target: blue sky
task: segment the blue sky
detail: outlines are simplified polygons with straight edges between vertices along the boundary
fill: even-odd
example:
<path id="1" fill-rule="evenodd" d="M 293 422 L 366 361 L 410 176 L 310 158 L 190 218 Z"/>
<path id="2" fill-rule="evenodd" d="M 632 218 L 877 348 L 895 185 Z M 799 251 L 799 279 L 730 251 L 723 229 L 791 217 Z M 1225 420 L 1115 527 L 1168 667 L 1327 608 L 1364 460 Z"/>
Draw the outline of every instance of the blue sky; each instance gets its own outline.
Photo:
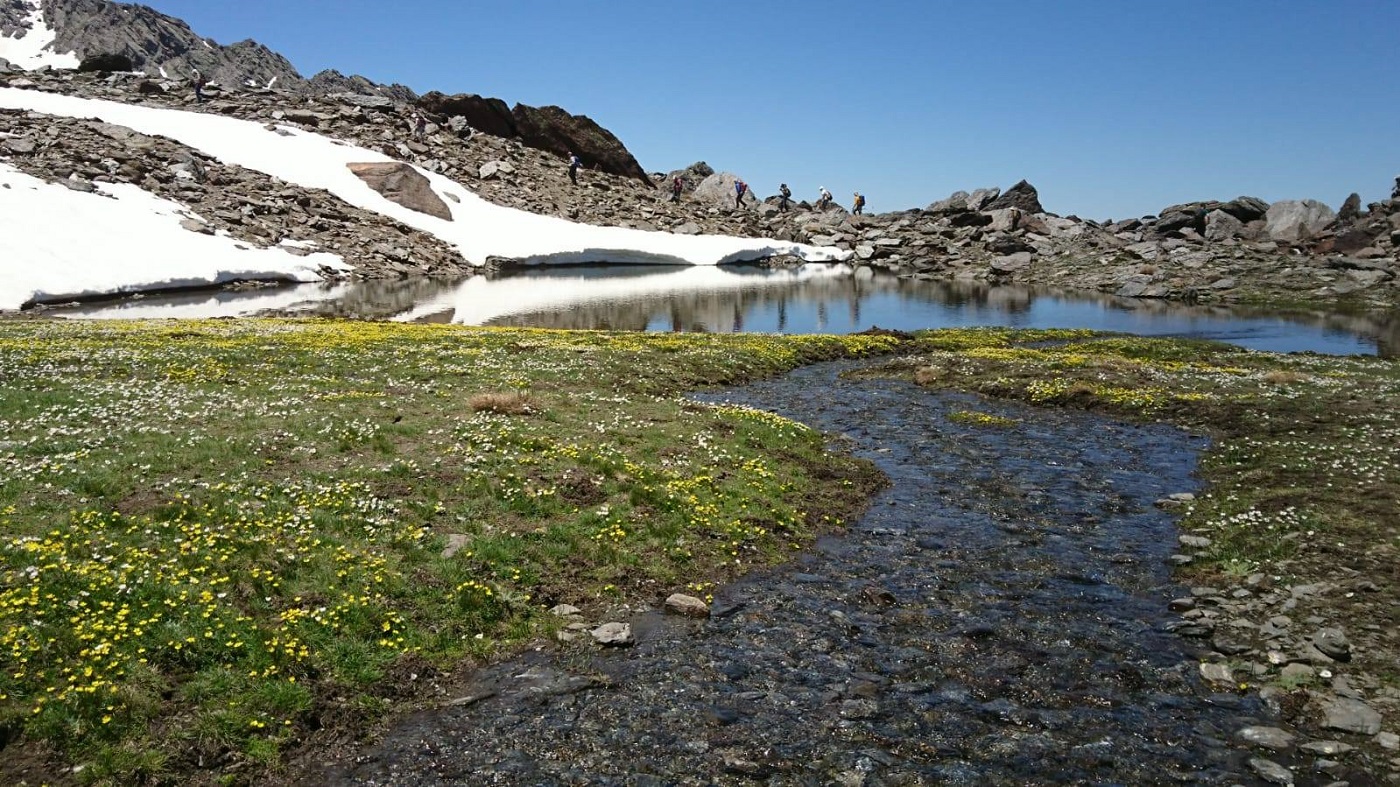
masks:
<path id="1" fill-rule="evenodd" d="M 1125 0 L 983 0 L 692 2 L 477 0 L 239 0 L 144 0 L 223 44 L 251 37 L 281 52 L 306 76 L 328 67 L 426 91 L 475 93 L 533 105 L 555 104 L 592 118 L 620 138 L 648 171 L 669 171 L 699 160 L 747 179 L 761 196 L 774 193 L 785 180 L 802 199 L 826 185 L 846 205 L 855 189 L 866 193 L 872 212 L 921 207 L 956 190 L 1031 181 L 1049 211 L 1100 219 L 1148 214 L 1177 202 L 1251 195 L 1268 200 L 1316 198 L 1336 208 L 1354 190 L 1367 202 L 1385 198 L 1400 169 L 1400 106 L 1394 77 L 1400 67 L 1400 3 L 1395 0 L 1233 0 L 1144 3 Z"/>

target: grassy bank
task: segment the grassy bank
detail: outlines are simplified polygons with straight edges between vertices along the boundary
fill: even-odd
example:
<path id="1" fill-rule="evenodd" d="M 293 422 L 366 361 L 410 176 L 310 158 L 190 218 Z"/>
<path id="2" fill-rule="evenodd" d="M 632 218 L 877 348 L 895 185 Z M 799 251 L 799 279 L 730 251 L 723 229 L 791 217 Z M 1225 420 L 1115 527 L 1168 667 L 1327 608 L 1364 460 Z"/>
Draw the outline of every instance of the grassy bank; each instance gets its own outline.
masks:
<path id="1" fill-rule="evenodd" d="M 362 725 L 412 693 L 409 675 L 488 656 L 542 631 L 556 602 L 589 608 L 629 601 L 655 602 L 674 590 L 703 595 L 714 582 L 785 555 L 859 509 L 879 478 L 867 465 L 823 454 L 821 437 L 799 424 L 756 411 L 691 403 L 680 394 L 701 386 L 736 382 L 821 359 L 889 351 L 896 341 L 882 337 L 790 337 L 607 334 L 325 322 L 107 323 L 0 321 L 0 739 L 9 780 L 63 763 L 81 765 L 78 781 L 113 781 L 276 765 L 287 746 L 328 725 Z"/>
<path id="2" fill-rule="evenodd" d="M 756 411 L 691 403 L 683 394 L 837 357 L 888 356 L 871 374 L 907 377 L 923 385 L 1183 424 L 1215 438 L 1202 470 L 1211 488 L 1185 510 L 1183 529 L 1209 536 L 1213 544 L 1187 571 L 1191 581 L 1228 581 L 1261 571 L 1288 581 L 1356 571 L 1395 599 L 1400 483 L 1400 366 L 1382 359 L 1268 355 L 1207 343 L 1100 336 L 1072 331 L 942 331 L 912 336 L 766 336 L 537 331 L 337 322 L 265 321 L 102 323 L 0 320 L 0 781 L 252 781 L 330 726 L 363 731 L 377 716 L 415 701 L 415 675 L 487 658 L 549 631 L 554 603 L 598 609 L 632 601 L 654 603 L 677 590 L 703 596 L 717 582 L 787 555 L 859 511 L 880 480 L 868 465 L 824 452 L 821 437 L 802 425 Z M 1395 654 L 1394 634 L 1381 632 L 1362 658 Z M 998 429 L 1016 425 L 969 408 L 960 419 Z"/>

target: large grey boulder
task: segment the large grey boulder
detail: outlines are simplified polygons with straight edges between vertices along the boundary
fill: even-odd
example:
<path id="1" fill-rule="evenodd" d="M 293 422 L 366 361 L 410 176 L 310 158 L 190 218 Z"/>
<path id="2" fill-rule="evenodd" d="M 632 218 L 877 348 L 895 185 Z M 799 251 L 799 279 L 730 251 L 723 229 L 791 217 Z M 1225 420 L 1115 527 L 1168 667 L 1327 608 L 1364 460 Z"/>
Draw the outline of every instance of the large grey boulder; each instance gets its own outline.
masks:
<path id="1" fill-rule="evenodd" d="M 708 176 L 697 185 L 692 193 L 693 200 L 730 208 L 734 207 L 735 201 L 735 182 L 741 179 L 733 173 L 727 172 L 719 172 Z M 751 191 L 745 198 L 744 205 L 749 205 L 756 200 Z"/>
<path id="2" fill-rule="evenodd" d="M 1239 237 L 1245 225 L 1240 219 L 1221 209 L 1217 209 L 1206 216 L 1205 225 L 1203 235 L 1207 241 L 1218 242 Z"/>
<path id="3" fill-rule="evenodd" d="M 1275 241 L 1298 242 L 1314 237 L 1334 222 L 1337 214 L 1329 207 L 1315 199 L 1282 201 L 1272 204 L 1265 215 L 1267 235 Z"/>
<path id="4" fill-rule="evenodd" d="M 351 171 L 373 189 L 392 202 L 416 211 L 449 221 L 453 219 L 450 209 L 432 189 L 429 180 L 410 165 L 400 162 L 378 162 L 374 163 L 351 163 L 347 165 Z"/>

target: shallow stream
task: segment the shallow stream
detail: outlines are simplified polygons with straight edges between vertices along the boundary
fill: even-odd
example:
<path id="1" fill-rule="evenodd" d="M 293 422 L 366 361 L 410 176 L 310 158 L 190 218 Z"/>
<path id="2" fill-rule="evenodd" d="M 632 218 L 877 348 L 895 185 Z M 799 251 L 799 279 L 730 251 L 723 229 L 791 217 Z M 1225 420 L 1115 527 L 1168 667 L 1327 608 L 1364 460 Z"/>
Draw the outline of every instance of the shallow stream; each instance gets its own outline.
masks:
<path id="1" fill-rule="evenodd" d="M 1204 439 L 1166 426 L 1132 426 L 1081 413 L 1038 409 L 922 390 L 906 383 L 840 378 L 845 362 L 801 369 L 787 377 L 704 397 L 772 409 L 832 434 L 837 447 L 874 460 L 893 482 L 848 534 L 824 539 L 804 558 L 721 590 L 704 624 L 649 612 L 632 621 L 639 642 L 629 649 L 579 651 L 544 649 L 480 672 L 468 696 L 479 701 L 406 717 L 373 747 L 325 772 L 335 784 L 729 784 L 1068 784 L 1253 783 L 1245 750 L 1229 742 L 1237 728 L 1266 721 L 1254 700 L 1203 686 L 1188 641 L 1164 632 L 1168 600 L 1178 594 L 1165 561 L 1175 542 L 1175 523 L 1153 501 L 1197 486 L 1191 475 Z M 972 426 L 949 415 L 973 410 L 1016 420 L 1015 427 Z"/>

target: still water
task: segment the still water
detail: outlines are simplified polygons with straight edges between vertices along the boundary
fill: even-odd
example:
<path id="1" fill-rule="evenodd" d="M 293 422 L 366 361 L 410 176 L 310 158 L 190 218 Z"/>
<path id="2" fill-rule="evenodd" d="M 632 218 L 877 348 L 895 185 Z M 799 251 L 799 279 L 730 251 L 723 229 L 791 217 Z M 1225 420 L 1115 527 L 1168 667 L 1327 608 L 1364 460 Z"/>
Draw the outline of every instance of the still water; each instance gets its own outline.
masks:
<path id="1" fill-rule="evenodd" d="M 1198 306 L 1084 293 L 970 283 L 911 280 L 839 264 L 810 264 L 795 268 L 609 265 L 532 268 L 452 282 L 426 279 L 320 284 L 150 296 L 54 309 L 56 315 L 99 318 L 197 318 L 266 315 L 326 316 L 482 325 L 695 332 L 850 333 L 875 327 L 904 330 L 951 327 L 1084 328 L 1146 335 L 1217 339 L 1253 349 L 1287 352 L 1400 355 L 1400 319 L 1328 314 L 1292 315 L 1217 306 Z"/>

